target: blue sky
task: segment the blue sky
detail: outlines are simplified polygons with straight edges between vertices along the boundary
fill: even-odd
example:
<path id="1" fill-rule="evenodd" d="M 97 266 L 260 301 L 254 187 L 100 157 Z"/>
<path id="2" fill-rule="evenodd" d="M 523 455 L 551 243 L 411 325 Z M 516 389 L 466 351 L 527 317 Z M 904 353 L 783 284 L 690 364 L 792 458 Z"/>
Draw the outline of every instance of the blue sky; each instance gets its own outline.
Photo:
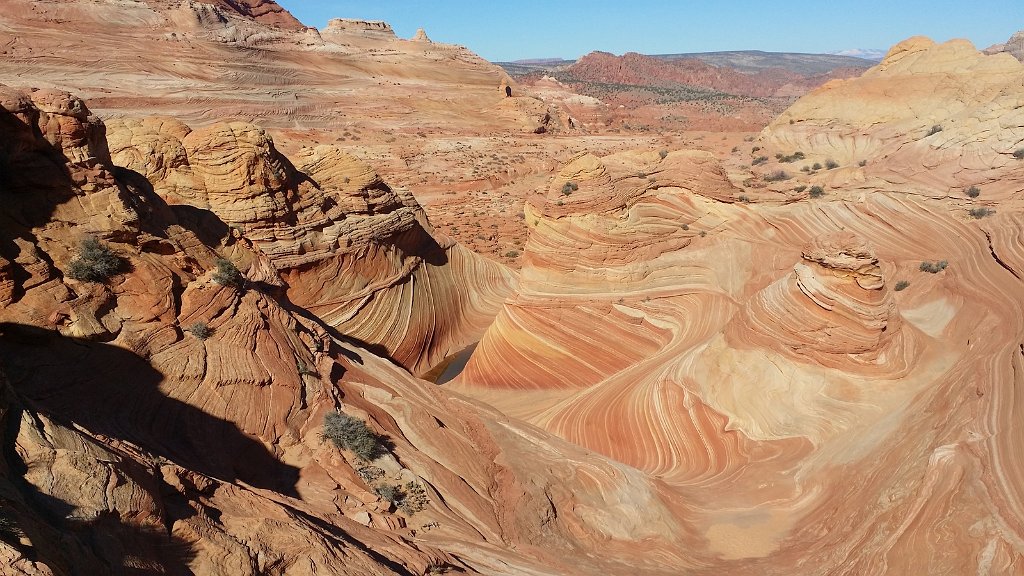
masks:
<path id="1" fill-rule="evenodd" d="M 934 39 L 969 38 L 980 48 L 1008 39 L 1013 32 L 1024 28 L 1024 0 L 819 0 L 814 2 L 747 0 L 720 1 L 660 0 L 547 0 L 470 1 L 466 0 L 277 0 L 305 24 L 322 28 L 332 16 L 389 21 L 400 36 L 409 37 L 421 26 L 436 41 L 465 45 L 485 58 L 494 61 L 547 57 L 575 58 L 597 49 L 619 54 L 630 51 L 648 54 L 753 49 L 771 51 L 824 52 L 854 48 L 886 48 L 912 35 L 926 35 Z"/>

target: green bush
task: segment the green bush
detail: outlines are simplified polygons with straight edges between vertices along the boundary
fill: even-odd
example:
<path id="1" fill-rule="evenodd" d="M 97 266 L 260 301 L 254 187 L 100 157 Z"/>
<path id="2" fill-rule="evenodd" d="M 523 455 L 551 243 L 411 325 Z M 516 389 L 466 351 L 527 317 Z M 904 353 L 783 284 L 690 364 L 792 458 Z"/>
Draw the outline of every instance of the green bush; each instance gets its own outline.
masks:
<path id="1" fill-rule="evenodd" d="M 777 156 L 780 162 L 787 163 L 791 163 L 796 161 L 805 159 L 804 153 L 800 151 L 797 151 L 789 155 L 781 155 L 781 154 Z"/>
<path id="2" fill-rule="evenodd" d="M 866 160 L 862 160 L 858 162 L 858 166 L 863 167 L 867 165 L 868 163 L 868 161 Z"/>
<path id="3" fill-rule="evenodd" d="M 517 258 L 520 254 L 520 252 L 516 250 L 511 250 L 507 252 L 506 252 L 505 256 L 509 258 Z"/>
<path id="4" fill-rule="evenodd" d="M 801 185 L 793 188 L 794 192 L 800 193 L 804 192 L 807 188 L 807 186 L 805 185 Z"/>
<path id="5" fill-rule="evenodd" d="M 566 196 L 571 195 L 574 191 L 578 190 L 578 186 L 575 182 L 571 181 L 567 181 L 563 186 L 561 190 L 562 195 Z"/>
<path id="6" fill-rule="evenodd" d="M 205 340 L 213 334 L 213 330 L 204 322 L 196 322 L 189 327 L 189 332 L 195 337 L 200 340 Z"/>
<path id="7" fill-rule="evenodd" d="M 935 274 L 947 268 L 948 262 L 944 260 L 936 262 L 923 261 L 920 265 L 918 270 L 930 273 Z"/>
<path id="8" fill-rule="evenodd" d="M 823 167 L 821 164 L 816 162 L 812 166 L 812 170 L 815 171 L 821 170 Z"/>
<path id="9" fill-rule="evenodd" d="M 768 182 L 775 182 L 787 180 L 791 177 L 785 172 L 781 170 L 778 170 L 764 176 L 763 179 Z"/>
<path id="10" fill-rule="evenodd" d="M 123 260 L 113 253 L 110 248 L 95 238 L 90 237 L 83 240 L 80 245 L 77 257 L 68 266 L 67 274 L 70 278 L 81 281 L 98 282 L 103 282 L 120 271 L 123 265 Z"/>
<path id="11" fill-rule="evenodd" d="M 976 198 L 980 195 L 981 191 L 977 186 L 971 186 L 964 191 L 966 195 L 971 198 Z"/>
<path id="12" fill-rule="evenodd" d="M 838 163 L 832 159 L 828 159 L 825 164 L 825 168 L 829 170 L 831 170 L 839 167 Z"/>
<path id="13" fill-rule="evenodd" d="M 822 198 L 825 194 L 824 189 L 820 186 L 815 185 L 810 188 L 809 195 L 812 198 Z"/>
<path id="14" fill-rule="evenodd" d="M 738 201 L 742 203 L 749 203 L 750 201 L 749 197 L 745 195 L 741 195 L 738 197 Z"/>
<path id="15" fill-rule="evenodd" d="M 757 156 L 751 163 L 751 165 L 759 165 L 765 163 L 769 160 L 767 156 Z"/>
<path id="16" fill-rule="evenodd" d="M 976 219 L 981 219 L 995 213 L 995 211 L 991 209 L 981 207 L 983 208 L 973 208 L 968 211 L 970 216 Z"/>
<path id="17" fill-rule="evenodd" d="M 909 281 L 903 280 L 901 280 L 896 283 L 894 288 L 897 292 L 905 290 L 910 285 Z"/>
<path id="18" fill-rule="evenodd" d="M 220 285 L 230 287 L 241 288 L 244 283 L 244 277 L 235 265 L 229 260 L 222 258 L 218 258 L 216 262 L 217 268 L 213 275 L 213 280 Z"/>
<path id="19" fill-rule="evenodd" d="M 338 449 L 347 449 L 363 460 L 370 461 L 386 454 L 389 448 L 387 439 L 371 430 L 364 420 L 339 412 L 329 412 L 324 418 L 322 438 L 331 441 Z"/>

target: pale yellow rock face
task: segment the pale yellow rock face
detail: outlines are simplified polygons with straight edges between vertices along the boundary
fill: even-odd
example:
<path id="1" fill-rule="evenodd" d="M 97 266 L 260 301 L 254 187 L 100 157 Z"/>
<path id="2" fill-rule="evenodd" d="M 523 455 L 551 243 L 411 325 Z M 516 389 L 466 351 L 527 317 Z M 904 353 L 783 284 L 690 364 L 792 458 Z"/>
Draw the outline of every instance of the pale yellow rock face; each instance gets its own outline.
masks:
<path id="1" fill-rule="evenodd" d="M 883 189 L 916 193 L 934 197 L 962 197 L 963 189 L 976 184 L 985 186 L 990 196 L 1000 200 L 1009 198 L 1021 180 L 1021 165 L 1011 154 L 1024 145 L 1024 110 L 1021 106 L 1021 86 L 1024 81 L 1024 65 L 1009 54 L 984 55 L 966 41 L 956 39 L 940 45 L 920 36 L 893 46 L 886 58 L 859 78 L 833 81 L 801 98 L 761 133 L 768 152 L 788 154 L 798 150 L 807 154 L 806 165 L 833 159 L 842 167 L 820 177 L 824 184 L 853 189 Z"/>

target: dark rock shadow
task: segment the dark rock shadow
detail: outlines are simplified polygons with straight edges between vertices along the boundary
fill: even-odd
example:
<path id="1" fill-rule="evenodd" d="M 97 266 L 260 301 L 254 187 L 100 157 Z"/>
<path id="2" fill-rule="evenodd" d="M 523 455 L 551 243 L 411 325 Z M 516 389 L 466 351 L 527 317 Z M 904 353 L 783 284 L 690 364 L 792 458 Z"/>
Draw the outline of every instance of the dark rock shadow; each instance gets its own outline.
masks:
<path id="1" fill-rule="evenodd" d="M 20 324 L 0 323 L 0 362 L 5 363 L 12 390 L 24 405 L 64 424 L 75 423 L 95 434 L 127 441 L 183 467 L 220 480 L 230 482 L 240 481 L 253 486 L 295 497 L 298 468 L 280 462 L 257 440 L 243 433 L 232 422 L 215 417 L 179 400 L 164 395 L 159 388 L 164 379 L 146 360 L 120 347 L 65 337 L 53 331 Z"/>

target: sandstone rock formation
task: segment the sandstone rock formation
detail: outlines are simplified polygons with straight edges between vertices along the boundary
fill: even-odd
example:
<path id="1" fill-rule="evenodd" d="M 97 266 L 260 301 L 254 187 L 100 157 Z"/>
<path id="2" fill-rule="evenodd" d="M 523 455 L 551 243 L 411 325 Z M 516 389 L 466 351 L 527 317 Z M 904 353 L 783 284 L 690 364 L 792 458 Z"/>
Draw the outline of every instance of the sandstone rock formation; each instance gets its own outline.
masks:
<path id="1" fill-rule="evenodd" d="M 682 534 L 694 534 L 679 565 L 708 566 L 693 573 L 833 574 L 968 573 L 983 565 L 990 573 L 1013 574 L 1024 561 L 1016 510 L 1022 471 L 1006 465 L 1022 435 L 1012 414 L 1024 325 L 1014 311 L 1024 292 L 1017 270 L 1016 212 L 967 221 L 958 209 L 884 190 L 860 194 L 858 201 L 734 202 L 742 193 L 709 156 L 687 152 L 647 152 L 577 157 L 552 179 L 545 195 L 532 198 L 525 211 L 532 226 L 517 294 L 509 300 L 452 387 L 578 444 L 633 466 L 664 483 Z M 947 260 L 932 273 L 919 264 Z"/>
<path id="2" fill-rule="evenodd" d="M 983 55 L 966 41 L 956 40 L 937 45 L 929 39 L 917 37 L 894 46 L 883 61 L 859 78 L 832 82 L 805 96 L 764 130 L 762 138 L 768 152 L 788 154 L 801 150 L 806 156 L 805 165 L 832 159 L 843 169 L 831 172 L 824 182 L 838 186 L 862 189 L 889 189 L 941 197 L 964 198 L 964 190 L 975 184 L 985 188 L 987 198 L 1006 199 L 1017 191 L 1022 165 L 1012 154 L 1024 144 L 1024 113 L 1018 105 L 1024 65 L 1008 54 Z"/>
<path id="3" fill-rule="evenodd" d="M 5 306 L 0 311 L 0 416 L 6 450 L 0 462 L 0 557 L 19 574 L 130 573 L 141 570 L 177 573 L 288 574 L 304 571 L 337 574 L 415 574 L 448 569 L 480 574 L 627 574 L 647 564 L 575 553 L 600 540 L 613 551 L 656 539 L 674 523 L 655 482 L 634 470 L 575 447 L 420 381 L 403 368 L 375 354 L 383 340 L 363 342 L 326 321 L 340 306 L 296 289 L 306 283 L 364 292 L 362 307 L 384 312 L 387 286 L 369 278 L 382 263 L 408 267 L 390 273 L 404 302 L 426 307 L 421 294 L 443 305 L 447 319 L 411 328 L 431 348 L 458 326 L 454 302 L 470 302 L 483 317 L 488 296 L 474 292 L 474 278 L 507 283 L 507 272 L 468 253 L 430 243 L 429 228 L 409 196 L 391 191 L 374 172 L 334 147 L 307 149 L 292 162 L 276 152 L 266 132 L 244 124 L 216 124 L 197 132 L 170 120 L 112 122 L 115 157 L 133 165 L 119 168 L 110 156 L 102 124 L 82 101 L 66 93 L 2 89 L 0 123 L 8 137 L 1 148 L 0 224 Z M 366 463 L 320 439 L 324 415 L 340 408 L 388 437 L 384 454 Z M 67 273 L 85 235 L 100 236 L 122 265 L 103 281 L 76 280 Z M 381 496 L 393 484 L 412 486 L 422 495 L 414 507 L 398 507 Z M 233 285 L 217 279 L 218 255 L 239 264 L 247 281 Z M 318 266 L 329 266 L 335 275 L 366 275 L 368 281 L 319 276 Z M 636 500 L 652 502 L 642 517 L 631 504 Z M 421 226 L 414 235 L 401 226 L 408 217 Z M 658 562 L 649 562 L 653 573 L 671 573 Z M 449 261 L 427 261 L 438 249 Z M 219 213 L 237 223 L 231 234 Z"/>

